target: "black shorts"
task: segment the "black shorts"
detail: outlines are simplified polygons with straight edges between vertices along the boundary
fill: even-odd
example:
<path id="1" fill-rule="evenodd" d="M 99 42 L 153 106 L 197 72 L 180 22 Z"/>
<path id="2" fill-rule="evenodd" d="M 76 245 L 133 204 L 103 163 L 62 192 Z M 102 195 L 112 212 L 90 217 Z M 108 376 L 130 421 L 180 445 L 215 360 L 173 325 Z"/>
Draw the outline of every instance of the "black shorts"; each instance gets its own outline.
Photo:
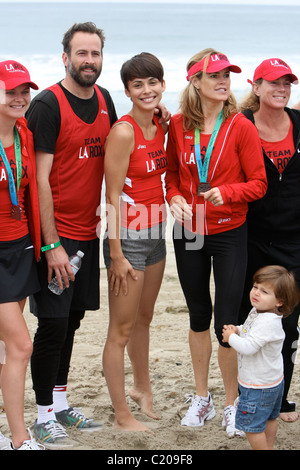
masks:
<path id="1" fill-rule="evenodd" d="M 70 310 L 98 310 L 99 306 L 100 290 L 99 286 L 100 278 L 99 255 L 99 238 L 88 241 L 79 241 L 66 238 L 60 237 L 61 243 L 70 257 L 80 249 L 84 254 L 81 267 L 75 277 L 75 281 L 70 283 L 70 287 L 64 290 L 61 295 L 57 295 L 51 292 L 48 288 L 48 280 L 47 282 L 48 270 L 47 263 L 44 253 L 38 265 L 38 270 L 41 287 L 40 291 L 30 298 L 30 310 L 39 318 L 64 318 L 69 317 Z"/>
<path id="2" fill-rule="evenodd" d="M 219 342 L 224 346 L 228 347 L 227 343 L 222 343 L 222 329 L 224 324 L 237 324 L 240 305 L 242 297 L 247 263 L 247 227 L 245 222 L 241 227 L 225 232 L 213 235 L 204 236 L 203 247 L 194 251 L 186 249 L 187 243 L 191 243 L 192 236 L 185 237 L 184 230 L 182 230 L 182 236 L 173 238 L 177 267 L 179 278 L 189 310 L 190 320 L 190 328 L 196 332 L 207 331 L 210 327 L 213 311 L 215 332 Z M 213 309 L 210 291 L 210 278 L 212 265 L 213 270 L 215 289 L 214 307 Z M 178 228 L 177 223 L 176 234 Z"/>
<path id="3" fill-rule="evenodd" d="M 34 249 L 30 235 L 29 234 L 17 240 L 9 241 L 0 241 L 0 303 L 19 301 L 36 292 L 40 289 L 40 286 L 37 274 L 37 262 L 36 264 Z"/>

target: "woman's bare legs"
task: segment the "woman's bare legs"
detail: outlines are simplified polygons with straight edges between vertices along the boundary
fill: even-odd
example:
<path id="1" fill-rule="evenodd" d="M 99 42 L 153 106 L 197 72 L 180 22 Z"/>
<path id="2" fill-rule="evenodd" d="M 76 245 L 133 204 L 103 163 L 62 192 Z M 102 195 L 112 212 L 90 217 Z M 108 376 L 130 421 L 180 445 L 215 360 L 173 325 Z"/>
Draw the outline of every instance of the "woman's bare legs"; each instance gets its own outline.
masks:
<path id="1" fill-rule="evenodd" d="M 128 292 L 126 296 L 121 292 L 116 296 L 111 290 L 109 294 L 110 320 L 107 338 L 103 353 L 103 369 L 115 413 L 115 421 L 114 425 L 118 429 L 126 431 L 148 431 L 148 429 L 135 419 L 130 411 L 126 400 L 125 389 L 124 358 L 125 348 L 128 342 L 134 326 L 143 287 L 144 273 L 139 271 L 137 280 L 133 280 L 128 275 Z"/>
<path id="2" fill-rule="evenodd" d="M 149 367 L 150 326 L 153 316 L 155 303 L 160 289 L 165 266 L 165 259 L 160 262 L 146 267 L 144 278 L 144 283 L 138 312 L 135 324 L 134 329 L 131 335 L 127 346 L 127 350 L 133 367 L 134 385 L 129 392 L 130 397 L 139 404 L 142 412 L 153 419 L 160 419 L 160 415 L 153 411 L 153 396 L 150 382 Z"/>
<path id="3" fill-rule="evenodd" d="M 125 390 L 124 361 L 125 347 L 130 343 L 129 348 L 135 380 L 135 385 L 131 392 L 132 398 L 136 400 L 147 414 L 152 413 L 152 394 L 149 377 L 149 328 L 153 313 L 154 306 L 161 283 L 165 262 L 164 261 L 146 268 L 145 272 L 138 271 L 138 280 L 132 280 L 128 275 L 128 292 L 125 297 L 121 292 L 116 297 L 113 292 L 109 292 L 110 312 L 110 321 L 107 339 L 103 354 L 103 368 L 115 413 L 115 427 L 122 430 L 133 431 L 151 431 L 134 418 L 127 404 Z"/>
<path id="4" fill-rule="evenodd" d="M 24 420 L 24 396 L 26 372 L 28 364 L 32 351 L 32 343 L 23 314 L 25 300 L 20 302 L 12 302 L 0 304 L 0 338 L 4 341 L 6 350 L 6 362 L 1 371 L 1 386 L 5 410 L 9 426 L 11 431 L 13 444 L 16 449 L 26 440 L 29 439 Z"/>

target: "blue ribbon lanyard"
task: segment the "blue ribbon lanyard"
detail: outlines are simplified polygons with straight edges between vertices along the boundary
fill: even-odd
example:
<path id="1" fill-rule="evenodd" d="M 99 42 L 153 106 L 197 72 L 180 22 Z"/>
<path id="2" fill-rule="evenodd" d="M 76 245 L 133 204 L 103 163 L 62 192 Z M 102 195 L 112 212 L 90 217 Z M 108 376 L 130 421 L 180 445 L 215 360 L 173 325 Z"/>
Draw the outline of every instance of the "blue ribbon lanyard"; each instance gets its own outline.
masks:
<path id="1" fill-rule="evenodd" d="M 11 168 L 6 155 L 2 144 L 0 139 L 0 154 L 4 163 L 6 170 L 8 175 L 9 189 L 11 200 L 13 206 L 18 206 L 18 200 L 17 193 L 19 190 L 21 179 L 22 171 L 21 148 L 19 135 L 15 126 L 14 128 L 14 144 L 16 164 L 16 170 L 17 190 L 16 186 Z"/>
<path id="2" fill-rule="evenodd" d="M 195 153 L 200 183 L 206 183 L 207 181 L 208 170 L 212 152 L 217 136 L 223 120 L 222 115 L 224 110 L 222 110 L 218 117 L 211 136 L 207 149 L 204 161 L 202 164 L 201 154 L 200 137 L 200 133 L 199 129 L 195 128 L 194 131 L 194 137 Z"/>

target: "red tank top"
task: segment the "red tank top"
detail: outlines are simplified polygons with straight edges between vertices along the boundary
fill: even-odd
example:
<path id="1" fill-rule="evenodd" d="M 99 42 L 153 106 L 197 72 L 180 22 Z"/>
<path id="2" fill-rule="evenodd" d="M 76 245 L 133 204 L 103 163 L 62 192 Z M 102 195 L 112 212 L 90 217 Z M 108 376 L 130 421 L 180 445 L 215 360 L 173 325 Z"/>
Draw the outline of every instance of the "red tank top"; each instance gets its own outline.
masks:
<path id="1" fill-rule="evenodd" d="M 21 220 L 16 220 L 11 217 L 11 209 L 12 205 L 9 190 L 8 175 L 4 163 L 0 156 L 0 217 L 1 221 L 0 228 L 0 241 L 11 241 L 25 236 L 29 231 L 28 225 L 27 210 L 25 206 L 25 192 L 30 180 L 33 176 L 33 171 L 31 161 L 22 154 L 22 176 L 19 191 L 17 195 L 19 204 L 22 210 L 22 215 Z M 16 164 L 14 146 L 13 144 L 12 146 L 4 149 L 7 158 L 13 173 L 14 179 L 16 183 Z"/>
<path id="2" fill-rule="evenodd" d="M 167 160 L 164 147 L 165 135 L 163 128 L 158 122 L 158 118 L 154 116 L 154 122 L 157 128 L 156 137 L 152 140 L 146 140 L 141 129 L 130 115 L 124 115 L 118 122 L 128 122 L 133 126 L 135 137 L 135 144 L 134 149 L 131 155 L 128 169 L 122 194 L 121 209 L 121 222 L 122 226 L 135 230 L 145 229 L 156 225 L 165 220 L 166 216 L 162 178 L 167 168 Z"/>
<path id="3" fill-rule="evenodd" d="M 294 155 L 295 149 L 293 135 L 293 125 L 291 120 L 289 131 L 287 135 L 283 140 L 275 142 L 269 142 L 261 139 L 262 146 L 266 154 L 274 164 L 280 173 L 283 171 L 290 158 Z"/>
<path id="4" fill-rule="evenodd" d="M 50 176 L 50 183 L 52 190 L 56 225 L 59 235 L 78 240 L 89 240 L 97 238 L 96 229 L 99 219 L 96 214 L 100 201 L 104 167 L 104 144 L 110 129 L 109 117 L 104 97 L 97 86 L 94 87 L 99 103 L 99 109 L 96 119 L 92 124 L 88 124 L 81 120 L 73 111 L 63 91 L 59 85 L 53 85 L 50 89 L 56 96 L 59 104 L 61 116 L 61 126 L 56 145 L 52 169 Z"/>

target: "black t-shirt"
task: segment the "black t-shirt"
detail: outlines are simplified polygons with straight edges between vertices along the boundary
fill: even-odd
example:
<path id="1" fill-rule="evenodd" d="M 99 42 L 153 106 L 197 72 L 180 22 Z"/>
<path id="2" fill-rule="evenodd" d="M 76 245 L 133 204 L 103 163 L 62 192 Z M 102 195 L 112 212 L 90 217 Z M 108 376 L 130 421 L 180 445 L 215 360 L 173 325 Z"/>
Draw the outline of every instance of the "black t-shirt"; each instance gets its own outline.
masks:
<path id="1" fill-rule="evenodd" d="M 59 104 L 55 95 L 51 90 L 46 89 L 39 93 L 32 101 L 26 116 L 29 128 L 33 133 L 35 145 L 35 149 L 47 153 L 54 154 L 56 142 L 60 130 L 61 120 Z M 64 92 L 68 101 L 74 112 L 80 119 L 89 124 L 93 123 L 98 113 L 99 107 L 98 99 L 96 93 L 89 99 L 82 99 L 77 97 L 64 88 L 60 82 L 59 84 Z M 117 116 L 112 98 L 106 89 L 98 86 L 105 100 L 109 116 L 111 127 L 117 120 Z"/>

